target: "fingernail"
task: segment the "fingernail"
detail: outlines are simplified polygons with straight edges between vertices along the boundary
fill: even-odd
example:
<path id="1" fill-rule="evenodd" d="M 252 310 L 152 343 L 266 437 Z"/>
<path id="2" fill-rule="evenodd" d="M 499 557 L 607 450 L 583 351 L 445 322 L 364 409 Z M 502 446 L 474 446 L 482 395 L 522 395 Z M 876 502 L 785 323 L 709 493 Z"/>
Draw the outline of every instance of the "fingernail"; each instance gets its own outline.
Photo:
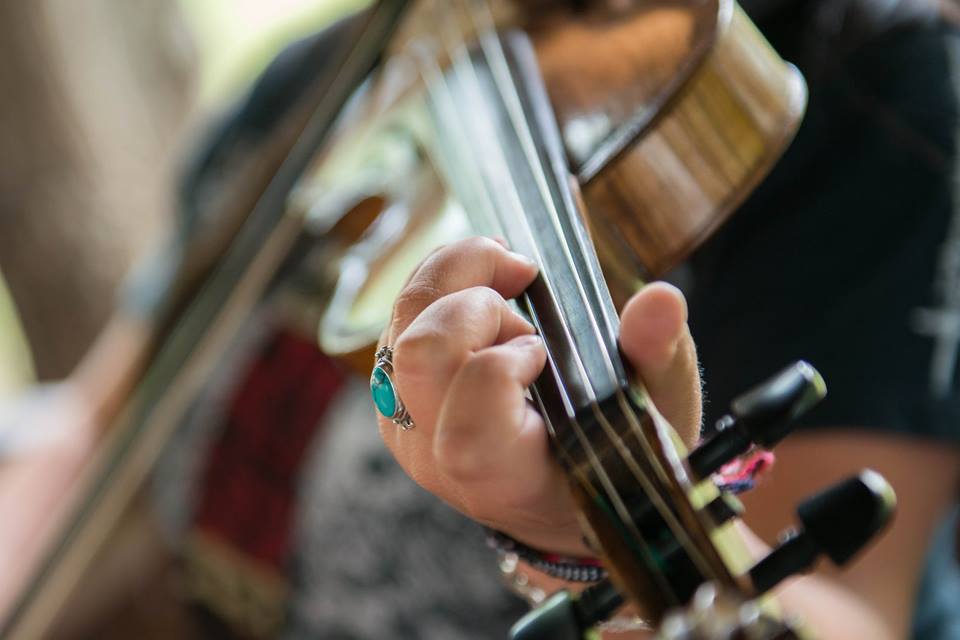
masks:
<path id="1" fill-rule="evenodd" d="M 521 262 L 537 268 L 539 267 L 538 263 L 533 259 L 523 254 L 514 251 L 510 251 L 511 255 L 516 259 Z"/>
<path id="2" fill-rule="evenodd" d="M 537 334 L 529 334 L 514 338 L 509 342 L 514 346 L 520 348 L 529 349 L 542 345 L 542 338 Z"/>

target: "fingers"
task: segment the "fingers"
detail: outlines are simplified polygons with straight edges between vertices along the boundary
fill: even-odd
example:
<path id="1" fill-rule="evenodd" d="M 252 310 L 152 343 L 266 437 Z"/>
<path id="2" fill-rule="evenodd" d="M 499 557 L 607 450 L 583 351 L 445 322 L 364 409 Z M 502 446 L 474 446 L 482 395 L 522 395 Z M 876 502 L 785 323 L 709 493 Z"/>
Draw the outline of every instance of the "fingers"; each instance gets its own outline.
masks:
<path id="1" fill-rule="evenodd" d="M 526 398 L 525 390 L 537 379 L 545 364 L 546 352 L 541 339 L 534 335 L 525 335 L 475 353 L 462 367 L 452 382 L 438 420 L 432 447 L 433 458 L 456 507 L 481 522 L 549 548 L 576 555 L 584 553 L 572 501 L 563 474 L 552 458 L 547 431 L 541 415 Z"/>
<path id="2" fill-rule="evenodd" d="M 442 400 L 453 377 L 474 353 L 491 346 L 503 343 L 516 337 L 534 333 L 533 327 L 513 311 L 501 295 L 492 289 L 484 287 L 473 287 L 447 295 L 432 303 L 403 332 L 394 345 L 394 365 L 397 389 L 414 421 L 428 429 L 436 420 Z"/>
<path id="3" fill-rule="evenodd" d="M 526 257 L 509 251 L 499 242 L 486 238 L 471 238 L 450 245 L 436 252 L 424 261 L 402 292 L 395 305 L 393 319 L 387 339 L 395 341 L 418 315 L 432 303 L 443 296 L 464 289 L 480 286 L 491 288 L 505 298 L 515 298 L 532 282 L 537 272 L 537 266 Z"/>
<path id="4" fill-rule="evenodd" d="M 646 387 L 655 405 L 689 446 L 699 437 L 701 414 L 701 388 L 695 348 L 687 324 L 687 309 L 685 300 L 679 290 L 667 283 L 653 283 L 645 287 L 626 303 L 621 316 L 621 347 Z"/>
<path id="5" fill-rule="evenodd" d="M 417 428 L 403 432 L 387 418 L 380 418 L 382 436 L 402 466 L 419 484 L 468 515 L 535 546 L 571 553 L 583 552 L 574 508 L 559 467 L 552 461 L 545 424 L 527 400 L 526 390 L 543 369 L 547 353 L 528 322 L 514 312 L 505 300 L 519 295 L 536 277 L 537 266 L 492 240 L 475 239 L 453 244 L 429 257 L 411 278 L 397 302 L 385 340 L 393 346 L 393 381 Z M 629 302 L 623 313 L 621 346 L 650 391 L 653 400 L 688 442 L 693 442 L 699 427 L 700 394 L 695 352 L 686 325 L 686 306 L 681 293 L 666 284 L 650 285 Z"/>
<path id="6" fill-rule="evenodd" d="M 385 337 L 393 347 L 393 378 L 396 389 L 417 428 L 405 432 L 382 416 L 379 421 L 383 439 L 406 471 L 416 482 L 471 517 L 548 548 L 583 553 L 573 507 L 561 472 L 550 456 L 547 431 L 540 416 L 526 400 L 526 389 L 541 372 L 546 358 L 545 348 L 528 322 L 513 311 L 506 299 L 520 294 L 536 276 L 537 267 L 493 240 L 473 239 L 442 249 L 426 260 L 406 286 L 394 309 L 393 322 Z"/>
<path id="7" fill-rule="evenodd" d="M 441 407 L 451 382 L 466 361 L 476 353 L 519 336 L 533 333 L 533 327 L 510 308 L 504 298 L 519 295 L 536 276 L 537 268 L 532 262 L 507 250 L 502 243 L 484 238 L 475 238 L 453 244 L 438 251 L 426 260 L 408 282 L 395 306 L 392 324 L 386 334 L 387 342 L 393 345 L 394 385 L 417 429 L 404 434 L 386 418 L 380 418 L 381 435 L 400 462 L 419 483 L 430 490 L 440 489 L 438 475 L 433 468 L 432 437 Z"/>
<path id="8" fill-rule="evenodd" d="M 441 471 L 463 482 L 481 481 L 491 477 L 506 464 L 510 466 L 519 449 L 546 457 L 547 451 L 547 435 L 540 415 L 526 402 L 525 391 L 534 381 L 544 366 L 546 354 L 542 341 L 535 335 L 523 335 L 497 346 L 490 347 L 473 355 L 460 370 L 451 384 L 433 440 L 433 453 L 442 466 Z"/>

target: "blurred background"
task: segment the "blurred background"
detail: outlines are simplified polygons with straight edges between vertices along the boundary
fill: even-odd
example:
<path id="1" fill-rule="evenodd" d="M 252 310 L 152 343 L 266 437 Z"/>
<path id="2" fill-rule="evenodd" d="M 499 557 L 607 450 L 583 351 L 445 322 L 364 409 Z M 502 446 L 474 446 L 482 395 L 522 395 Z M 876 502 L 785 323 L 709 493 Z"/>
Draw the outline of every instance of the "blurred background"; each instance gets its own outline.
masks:
<path id="1" fill-rule="evenodd" d="M 41 0 L 0 3 L 0 107 L 0 450 L 11 429 L 40 430 L 41 425 L 23 417 L 22 398 L 30 398 L 36 383 L 56 383 L 70 375 L 110 319 L 132 267 L 156 251 L 177 226 L 176 185 L 189 155 L 204 147 L 211 129 L 248 92 L 251 84 L 282 48 L 366 4 L 363 0 L 82 0 Z M 74 595 L 52 632 L 52 637 L 220 637 L 219 627 L 199 626 L 183 607 L 184 572 L 177 569 L 151 509 L 142 494 L 93 566 L 97 585 Z M 191 554 L 187 524 L 178 525 L 177 516 L 189 508 L 177 450 L 158 491 L 176 506 L 162 511 L 168 536 L 176 537 L 182 557 Z M 11 515 L 9 495 L 0 494 L 0 511 Z M 23 552 L 0 534 L 13 555 Z M 197 440 L 186 439 L 185 447 L 195 452 Z M 0 473 L 17 467 L 6 459 Z M 253 624 L 275 615 L 255 616 Z M 32 490 L 20 495 L 33 501 Z M 0 564 L 9 569 L 9 554 Z M 250 499 L 250 509 L 263 508 Z M 312 336 L 303 343 L 313 349 Z M 213 429 L 221 422 L 206 420 Z"/>
<path id="2" fill-rule="evenodd" d="M 12 395 L 34 381 L 58 379 L 69 373 L 109 316 L 118 287 L 131 264 L 169 229 L 171 187 L 179 161 L 208 121 L 238 97 L 284 45 L 365 4 L 364 0 L 189 0 L 154 2 L 147 0 L 44 0 L 26 3 L 4 3 L 0 10 L 3 95 L 17 97 L 0 105 L 0 356 L 0 398 Z"/>

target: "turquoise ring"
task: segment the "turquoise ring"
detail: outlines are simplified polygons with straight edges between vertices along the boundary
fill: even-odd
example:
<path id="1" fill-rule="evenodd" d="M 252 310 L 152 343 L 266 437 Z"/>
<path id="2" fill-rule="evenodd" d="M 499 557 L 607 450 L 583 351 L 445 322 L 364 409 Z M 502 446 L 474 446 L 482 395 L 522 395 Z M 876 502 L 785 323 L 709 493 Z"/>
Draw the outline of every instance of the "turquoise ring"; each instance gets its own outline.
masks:
<path id="1" fill-rule="evenodd" d="M 405 430 L 413 429 L 415 425 L 397 393 L 393 377 L 393 347 L 383 346 L 375 354 L 376 362 L 370 378 L 370 388 L 373 401 L 377 409 L 381 414 Z"/>

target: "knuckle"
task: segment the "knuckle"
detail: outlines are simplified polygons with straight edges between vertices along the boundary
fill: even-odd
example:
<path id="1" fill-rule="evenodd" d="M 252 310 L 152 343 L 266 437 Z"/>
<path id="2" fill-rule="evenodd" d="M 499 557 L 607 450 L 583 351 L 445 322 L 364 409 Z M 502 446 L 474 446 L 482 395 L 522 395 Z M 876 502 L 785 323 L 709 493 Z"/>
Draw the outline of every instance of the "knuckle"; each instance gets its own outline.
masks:
<path id="1" fill-rule="evenodd" d="M 463 290 L 444 296 L 430 304 L 418 317 L 413 319 L 395 341 L 393 363 L 395 371 L 403 378 L 416 377 L 444 368 L 454 362 L 459 363 L 467 354 L 460 335 L 455 334 L 453 327 L 463 327 L 465 323 L 485 326 L 490 323 L 499 321 L 500 307 L 506 304 L 502 296 L 490 288 L 479 286 Z"/>
<path id="2" fill-rule="evenodd" d="M 475 236 L 462 241 L 463 245 L 462 250 L 471 254 L 498 255 L 505 250 L 502 246 L 490 238 L 482 236 Z"/>
<path id="3" fill-rule="evenodd" d="M 428 310 L 430 323 L 445 327 L 450 331 L 454 327 L 461 329 L 469 325 L 486 324 L 492 322 L 499 322 L 500 315 L 502 308 L 506 307 L 506 302 L 502 296 L 493 289 L 483 286 L 475 286 L 452 293 L 436 301 Z"/>
<path id="4" fill-rule="evenodd" d="M 448 337 L 443 332 L 428 328 L 414 328 L 406 331 L 400 336 L 394 346 L 393 361 L 393 367 L 396 374 L 404 379 L 421 377 L 426 373 L 436 368 L 438 363 L 448 350 Z"/>
<path id="5" fill-rule="evenodd" d="M 410 322 L 424 309 L 440 297 L 440 290 L 431 283 L 418 281 L 407 285 L 398 296 L 394 305 L 393 322 Z"/>
<path id="6" fill-rule="evenodd" d="M 492 288 L 484 286 L 473 286 L 450 295 L 452 304 L 463 306 L 462 312 L 470 315 L 477 322 L 487 322 L 498 319 L 501 310 L 507 303 L 501 294 Z"/>
<path id="7" fill-rule="evenodd" d="M 497 307 L 505 304 L 505 300 L 500 293 L 488 286 L 477 286 L 464 290 L 470 295 L 474 297 L 480 302 L 486 305 Z"/>
<path id="8" fill-rule="evenodd" d="M 424 261 L 402 290 L 394 304 L 393 315 L 393 323 L 407 324 L 427 307 L 442 296 L 444 292 L 448 292 L 452 275 L 465 264 L 492 263 L 503 249 L 498 243 L 486 237 L 472 237 L 446 246 L 437 250 Z"/>
<path id="9" fill-rule="evenodd" d="M 502 246 L 489 238 L 478 236 L 457 241 L 441 248 L 428 257 L 418 275 L 428 281 L 437 282 L 450 274 L 451 270 L 465 263 L 493 263 L 504 250 Z"/>
<path id="10" fill-rule="evenodd" d="M 467 446 L 462 437 L 450 434 L 450 429 L 438 429 L 433 442 L 433 455 L 438 471 L 445 476 L 459 485 L 467 484 L 485 477 L 487 466 L 482 456 L 471 447 Z"/>
<path id="11" fill-rule="evenodd" d="M 466 258 L 473 260 L 482 259 L 491 259 L 504 250 L 500 245 L 489 238 L 479 236 L 474 236 L 451 243 L 440 248 L 433 253 L 424 261 L 421 273 L 429 273 L 442 274 L 449 270 L 449 265 L 460 263 Z"/>
<path id="12" fill-rule="evenodd" d="M 516 364 L 506 351 L 498 349 L 486 349 L 475 354 L 464 364 L 461 376 L 468 387 L 475 387 L 477 383 L 482 383 L 485 387 L 494 385 L 500 380 L 510 379 L 513 375 L 516 368 Z"/>

